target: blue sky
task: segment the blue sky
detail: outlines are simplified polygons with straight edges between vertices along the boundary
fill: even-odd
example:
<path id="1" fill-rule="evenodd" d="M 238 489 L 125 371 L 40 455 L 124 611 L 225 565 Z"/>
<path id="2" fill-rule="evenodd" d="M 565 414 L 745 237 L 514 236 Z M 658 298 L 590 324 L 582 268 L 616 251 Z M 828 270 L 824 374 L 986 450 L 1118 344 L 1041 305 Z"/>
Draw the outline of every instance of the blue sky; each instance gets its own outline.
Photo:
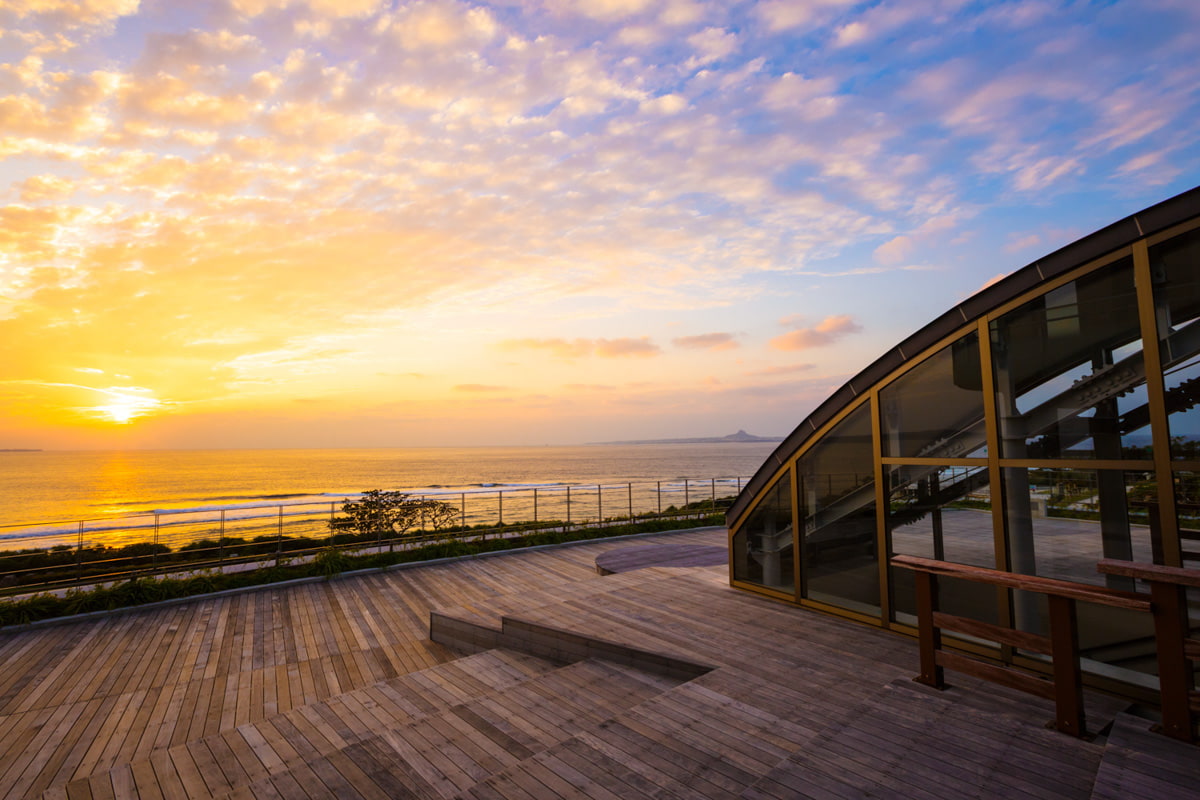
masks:
<path id="1" fill-rule="evenodd" d="M 0 368 L 0 442 L 5 446 L 90 447 L 314 446 L 540 443 L 788 431 L 829 393 L 897 341 L 989 282 L 1102 226 L 1200 183 L 1200 5 L 1184 0 L 1081 2 L 576 0 L 381 2 L 377 0 L 0 0 L 0 336 L 13 354 Z"/>

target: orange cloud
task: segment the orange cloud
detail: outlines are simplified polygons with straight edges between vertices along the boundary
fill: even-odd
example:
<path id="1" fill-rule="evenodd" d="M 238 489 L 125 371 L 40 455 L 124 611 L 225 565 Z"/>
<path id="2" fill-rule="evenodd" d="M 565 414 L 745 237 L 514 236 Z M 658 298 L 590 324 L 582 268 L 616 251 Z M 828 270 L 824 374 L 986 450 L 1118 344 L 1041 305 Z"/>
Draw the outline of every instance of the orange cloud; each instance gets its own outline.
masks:
<path id="1" fill-rule="evenodd" d="M 740 346 L 733 334 L 721 332 L 680 337 L 671 340 L 675 346 L 686 349 L 715 350 L 724 350 L 735 349 Z"/>
<path id="2" fill-rule="evenodd" d="M 51 175 L 35 176 L 28 178 L 20 184 L 20 199 L 26 203 L 34 203 L 46 200 L 59 200 L 73 193 L 74 186 L 70 181 Z"/>
<path id="3" fill-rule="evenodd" d="M 638 357 L 648 357 L 658 355 L 662 350 L 647 337 L 643 336 L 638 338 L 626 337 L 611 339 L 600 338 L 596 339 L 577 338 L 569 341 L 561 338 L 535 339 L 531 338 L 507 340 L 501 343 L 501 347 L 508 350 L 523 349 L 548 350 L 556 357 L 570 359 L 594 355 L 601 358 Z"/>
<path id="4" fill-rule="evenodd" d="M 256 108 L 256 104 L 241 94 L 215 94 L 195 88 L 176 76 L 160 73 L 152 77 L 130 82 L 122 90 L 121 101 L 124 111 L 135 119 L 143 118 L 168 123 L 219 126 L 245 121 Z"/>
<path id="5" fill-rule="evenodd" d="M 849 334 L 858 332 L 863 329 L 847 314 L 827 317 L 814 327 L 797 329 L 771 340 L 770 345 L 773 349 L 788 351 L 801 350 L 826 346 Z"/>
<path id="6" fill-rule="evenodd" d="M 661 351 L 659 347 L 651 342 L 647 336 L 638 338 L 598 339 L 594 342 L 596 355 L 607 358 L 631 356 L 646 357 L 658 355 Z"/>
<path id="7" fill-rule="evenodd" d="M 509 387 L 494 385 L 472 383 L 470 384 L 460 384 L 453 387 L 455 391 L 473 393 L 487 393 L 508 391 Z"/>
<path id="8" fill-rule="evenodd" d="M 771 367 L 757 370 L 745 373 L 750 376 L 766 376 L 785 375 L 808 371 L 814 369 L 816 365 L 811 363 L 803 363 L 801 364 Z"/>
<path id="9" fill-rule="evenodd" d="M 70 23 L 81 24 L 94 24 L 108 22 L 122 16 L 133 14 L 138 10 L 140 0 L 87 0 L 83 3 L 76 0 L 13 0 L 9 2 L 0 2 L 0 11 L 15 13 L 18 18 L 39 14 L 52 15 Z"/>

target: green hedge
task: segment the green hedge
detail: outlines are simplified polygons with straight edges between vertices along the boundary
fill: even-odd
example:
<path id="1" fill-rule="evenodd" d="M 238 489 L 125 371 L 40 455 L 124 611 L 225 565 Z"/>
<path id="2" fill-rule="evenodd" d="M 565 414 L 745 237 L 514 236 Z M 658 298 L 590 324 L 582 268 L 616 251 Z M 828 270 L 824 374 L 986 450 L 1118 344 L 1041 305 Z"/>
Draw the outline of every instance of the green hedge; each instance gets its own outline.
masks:
<path id="1" fill-rule="evenodd" d="M 188 577 L 137 577 L 110 585 L 68 591 L 62 596 L 41 594 L 0 602 L 0 626 L 25 624 L 39 620 L 98 611 L 106 611 L 227 590 L 265 585 L 299 578 L 332 577 L 342 572 L 453 557 L 458 557 L 537 546 L 679 529 L 680 521 L 663 519 L 605 527 L 535 532 L 515 537 L 474 540 L 449 539 L 406 550 L 357 555 L 332 547 L 321 550 L 313 561 L 304 563 L 282 563 L 244 572 L 207 572 Z M 696 527 L 725 524 L 723 515 L 712 514 L 694 521 Z"/>

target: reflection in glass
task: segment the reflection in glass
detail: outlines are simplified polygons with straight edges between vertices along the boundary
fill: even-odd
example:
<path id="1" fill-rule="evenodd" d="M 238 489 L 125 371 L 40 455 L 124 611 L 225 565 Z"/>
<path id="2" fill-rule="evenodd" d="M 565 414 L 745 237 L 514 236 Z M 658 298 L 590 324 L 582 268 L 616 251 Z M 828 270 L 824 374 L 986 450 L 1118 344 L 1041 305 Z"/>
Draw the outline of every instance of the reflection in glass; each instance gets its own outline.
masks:
<path id="1" fill-rule="evenodd" d="M 1200 472 L 1175 472 L 1174 477 L 1177 517 L 1183 566 L 1194 569 L 1200 568 Z M 1157 557 L 1154 563 L 1163 563 Z"/>
<path id="2" fill-rule="evenodd" d="M 986 467 L 948 467 L 903 466 L 891 468 L 889 474 L 890 496 L 888 522 L 892 552 L 989 568 L 995 568 L 995 549 L 991 510 L 991 488 Z M 983 584 L 944 578 L 940 580 L 940 607 L 944 612 L 999 624 L 996 589 Z M 892 568 L 891 573 L 892 598 L 895 620 L 916 625 L 913 573 L 909 570 Z"/>
<path id="3" fill-rule="evenodd" d="M 1200 410 L 1194 407 L 1200 400 L 1200 325 L 1195 324 L 1200 317 L 1200 230 L 1170 240 L 1150 249 L 1150 263 L 1166 396 L 1172 455 L 1175 459 L 1200 460 Z"/>
<path id="4" fill-rule="evenodd" d="M 792 523 L 792 510 L 789 469 L 768 491 L 755 510 L 734 536 L 733 547 L 734 579 L 778 590 L 794 592 L 795 556 Z"/>
<path id="5" fill-rule="evenodd" d="M 1007 468 L 1003 470 L 1009 556 L 1015 572 L 1134 591 L 1132 579 L 1098 573 L 1095 564 L 1104 557 L 1150 563 L 1155 547 L 1148 522 L 1157 489 L 1152 473 L 1105 470 Z M 1155 671 L 1152 618 L 1146 614 L 1080 603 L 1078 609 L 1081 654 L 1087 659 L 1137 671 Z M 1018 591 L 1013 596 L 1015 621 L 1018 629 L 1048 634 L 1045 597 Z"/>
<path id="6" fill-rule="evenodd" d="M 982 382 L 977 333 L 973 332 L 929 358 L 880 391 L 883 432 L 883 455 L 893 457 L 940 458 L 986 457 L 986 431 L 984 421 Z"/>
<path id="7" fill-rule="evenodd" d="M 1149 416 L 1132 259 L 1123 259 L 1035 299 L 991 322 L 990 331 L 1003 458 L 1149 458 Z"/>
<path id="8" fill-rule="evenodd" d="M 874 465 L 869 404 L 864 404 L 848 416 L 799 459 L 797 465 L 804 543 L 802 566 L 805 576 L 804 584 L 808 598 L 862 612 L 878 614 L 880 596 L 876 538 Z"/>

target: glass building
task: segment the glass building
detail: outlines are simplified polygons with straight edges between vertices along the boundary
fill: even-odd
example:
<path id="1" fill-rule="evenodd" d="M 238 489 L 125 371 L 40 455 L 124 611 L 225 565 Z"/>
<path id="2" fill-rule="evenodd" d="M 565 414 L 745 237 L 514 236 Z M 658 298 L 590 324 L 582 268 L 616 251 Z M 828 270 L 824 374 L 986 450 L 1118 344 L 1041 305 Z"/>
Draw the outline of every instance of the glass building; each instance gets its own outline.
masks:
<path id="1" fill-rule="evenodd" d="M 915 633 L 913 574 L 887 563 L 897 553 L 1126 589 L 1135 588 L 1129 578 L 1100 575 L 1095 564 L 1103 557 L 1200 569 L 1200 333 L 1200 192 L 1199 187 L 1107 227 L 1035 262 L 963 302 L 893 348 L 831 396 L 793 431 L 746 486 L 728 513 L 731 581 L 739 588 L 908 633 Z M 1157 687 L 1151 615 L 1079 604 L 1080 643 L 1087 679 L 1123 690 Z M 944 579 L 940 606 L 953 614 L 1045 634 L 1045 597 Z M 964 638 L 957 645 L 1020 664 L 1023 655 Z"/>

